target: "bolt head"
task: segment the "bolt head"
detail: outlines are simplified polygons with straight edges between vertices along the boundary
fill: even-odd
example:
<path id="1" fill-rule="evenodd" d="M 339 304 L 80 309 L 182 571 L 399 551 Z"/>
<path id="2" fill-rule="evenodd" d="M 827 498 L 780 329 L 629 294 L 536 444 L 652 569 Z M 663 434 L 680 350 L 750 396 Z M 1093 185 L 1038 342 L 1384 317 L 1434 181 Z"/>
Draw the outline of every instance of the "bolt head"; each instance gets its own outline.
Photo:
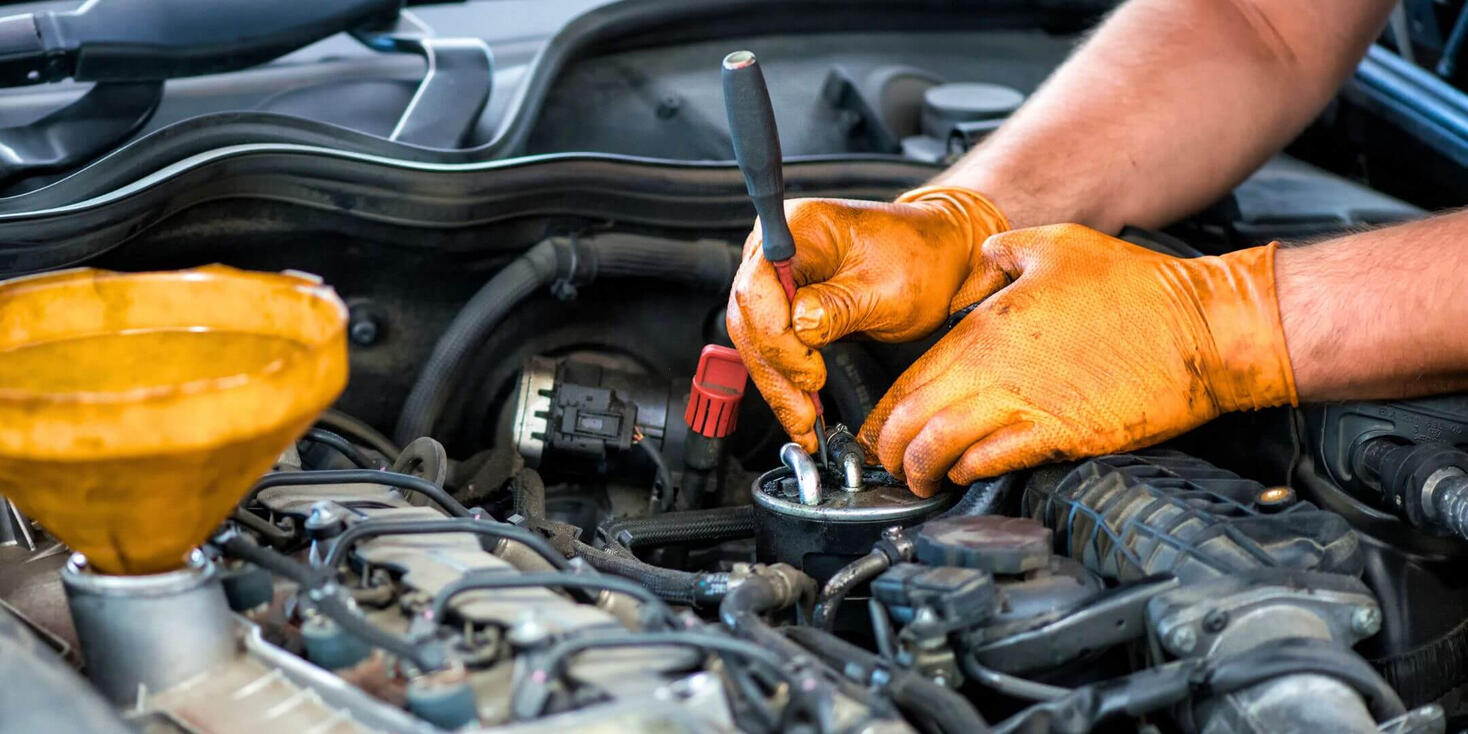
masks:
<path id="1" fill-rule="evenodd" d="M 1380 630 L 1382 620 L 1379 608 L 1372 606 L 1362 606 L 1355 609 L 1351 618 L 1351 628 L 1355 633 L 1365 636 L 1371 636 Z"/>
<path id="2" fill-rule="evenodd" d="M 682 107 L 682 98 L 676 95 L 670 94 L 662 97 L 658 102 L 655 113 L 658 119 L 668 119 L 676 115 Z"/>
<path id="3" fill-rule="evenodd" d="M 1179 655 L 1186 655 L 1192 653 L 1197 643 L 1197 634 L 1190 625 L 1183 625 L 1176 628 L 1169 632 L 1166 639 L 1167 645 L 1172 652 Z"/>
<path id="4" fill-rule="evenodd" d="M 532 615 L 525 615 L 510 627 L 507 636 L 508 642 L 517 647 L 530 647 L 537 646 L 549 640 L 552 631 Z"/>
<path id="5" fill-rule="evenodd" d="M 1202 624 L 1204 631 L 1211 634 L 1215 634 L 1223 630 L 1227 625 L 1229 621 L 1229 613 L 1223 609 L 1212 609 L 1203 617 Z"/>
<path id="6" fill-rule="evenodd" d="M 368 346 L 375 343 L 379 336 L 379 327 L 375 320 L 370 318 L 360 318 L 352 321 L 348 328 L 348 335 L 352 342 L 361 346 Z"/>

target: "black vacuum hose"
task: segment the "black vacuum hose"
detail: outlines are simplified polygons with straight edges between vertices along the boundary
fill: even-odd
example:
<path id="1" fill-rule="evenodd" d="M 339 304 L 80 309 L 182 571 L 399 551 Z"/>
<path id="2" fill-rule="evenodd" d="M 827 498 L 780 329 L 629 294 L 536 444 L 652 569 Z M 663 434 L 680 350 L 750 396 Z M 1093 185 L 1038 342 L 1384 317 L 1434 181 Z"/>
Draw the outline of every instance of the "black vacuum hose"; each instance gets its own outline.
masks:
<path id="1" fill-rule="evenodd" d="M 764 626 L 760 615 L 780 608 L 780 598 L 772 582 L 760 576 L 751 576 L 746 578 L 725 596 L 719 607 L 719 619 L 737 636 L 748 637 L 752 628 L 756 626 Z"/>
<path id="2" fill-rule="evenodd" d="M 605 533 L 610 543 L 630 549 L 688 543 L 711 543 L 753 537 L 755 530 L 752 505 L 740 505 L 728 507 L 673 512 L 622 521 L 606 527 Z"/>
<path id="3" fill-rule="evenodd" d="M 615 537 L 607 549 L 601 549 L 572 539 L 570 551 L 599 571 L 632 580 L 644 586 L 660 599 L 671 603 L 696 606 L 712 606 L 722 600 L 728 589 L 728 573 L 697 573 L 656 566 L 637 559 L 628 547 L 616 542 L 617 528 L 626 528 L 635 545 L 639 543 L 652 544 L 672 537 L 686 542 L 709 537 L 719 537 L 729 531 L 728 512 L 721 516 L 700 511 L 669 513 L 642 520 L 628 521 L 612 527 L 607 534 Z M 545 487 L 538 473 L 526 468 L 513 480 L 515 509 L 534 524 L 544 521 Z"/>
<path id="4" fill-rule="evenodd" d="M 322 563 L 323 567 L 334 571 L 348 551 L 359 541 L 380 536 L 433 534 L 463 532 L 521 543 L 537 554 L 554 568 L 561 571 L 571 570 L 568 561 L 543 538 L 531 530 L 488 519 L 456 518 L 403 520 L 370 519 L 353 524 L 336 537 L 331 549 Z"/>
<path id="5" fill-rule="evenodd" d="M 541 573 L 507 574 L 498 569 L 484 569 L 465 573 L 439 590 L 433 598 L 430 615 L 433 620 L 441 622 L 445 619 L 449 603 L 453 597 L 465 592 L 480 590 L 557 587 L 571 589 L 586 589 L 619 593 L 637 599 L 669 629 L 678 629 L 678 617 L 662 600 L 645 587 L 627 579 L 609 576 L 596 576 L 557 572 Z"/>
<path id="6" fill-rule="evenodd" d="M 374 625 L 336 595 L 336 581 L 325 571 L 319 571 L 276 552 L 259 546 L 238 533 L 230 532 L 216 537 L 211 541 L 225 556 L 245 561 L 295 582 L 320 612 L 338 625 L 342 630 L 370 646 L 382 649 L 401 659 L 407 660 L 424 672 L 444 669 L 449 663 L 441 650 L 432 645 L 418 644 Z"/>
<path id="7" fill-rule="evenodd" d="M 815 628 L 827 631 L 832 629 L 836 615 L 842 603 L 851 592 L 860 586 L 873 580 L 891 567 L 892 560 L 882 550 L 875 550 L 842 568 L 830 577 L 821 591 L 812 616 L 812 624 Z"/>
<path id="8" fill-rule="evenodd" d="M 941 514 L 938 518 L 959 517 L 981 515 L 1000 514 L 1004 500 L 1009 496 L 1017 485 L 1019 473 L 1012 472 L 998 477 L 977 481 L 970 485 L 958 502 Z"/>
<path id="9" fill-rule="evenodd" d="M 728 589 L 728 573 L 698 573 L 660 567 L 649 564 L 627 554 L 623 554 L 610 550 L 599 549 L 579 541 L 574 541 L 574 552 L 599 571 L 631 579 L 645 586 L 661 599 L 672 603 L 697 606 L 704 606 L 716 604 L 723 599 Z"/>
<path id="10" fill-rule="evenodd" d="M 813 653 L 831 668 L 852 675 L 862 684 L 872 683 L 879 673 L 889 677 L 884 685 L 886 691 L 900 707 L 911 716 L 925 720 L 931 724 L 930 730 L 938 732 L 988 732 L 988 724 L 967 700 L 957 693 L 911 670 L 894 665 L 863 649 L 842 640 L 827 632 L 810 627 L 789 627 L 782 630 L 787 637 Z"/>
<path id="11" fill-rule="evenodd" d="M 317 427 L 311 427 L 303 437 L 303 440 L 317 443 L 331 448 L 349 461 L 357 468 L 373 470 L 380 468 L 377 464 L 366 457 L 357 446 L 339 434 L 329 430 Z"/>
<path id="12" fill-rule="evenodd" d="M 541 241 L 494 275 L 463 307 L 437 341 L 404 404 L 394 434 L 401 445 L 421 436 L 430 435 L 474 354 L 515 306 L 538 290 L 560 280 L 584 285 L 602 277 L 646 277 L 696 288 L 717 291 L 727 289 L 739 264 L 739 249 L 718 243 L 701 241 L 689 242 L 610 234 L 584 239 L 560 238 Z"/>
<path id="13" fill-rule="evenodd" d="M 435 502 L 447 514 L 457 517 L 471 517 L 471 513 L 444 489 L 425 479 L 407 474 L 384 470 L 349 469 L 341 470 L 282 471 L 269 473 L 256 482 L 237 506 L 247 508 L 263 490 L 276 487 L 308 486 L 315 485 L 365 483 L 379 484 L 419 493 Z"/>

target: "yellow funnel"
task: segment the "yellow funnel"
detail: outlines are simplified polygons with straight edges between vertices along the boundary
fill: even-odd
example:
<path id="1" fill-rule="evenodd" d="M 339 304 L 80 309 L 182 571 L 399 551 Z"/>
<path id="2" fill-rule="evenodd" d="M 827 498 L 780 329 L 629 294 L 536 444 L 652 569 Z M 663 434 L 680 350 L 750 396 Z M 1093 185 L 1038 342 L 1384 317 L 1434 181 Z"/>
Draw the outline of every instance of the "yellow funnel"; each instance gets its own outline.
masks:
<path id="1" fill-rule="evenodd" d="M 204 541 L 253 482 L 341 391 L 346 383 L 345 307 L 331 289 L 303 276 L 246 272 L 219 265 L 192 270 L 131 274 L 85 269 L 0 281 L 0 492 L 103 573 L 152 574 L 182 567 L 186 551 Z"/>

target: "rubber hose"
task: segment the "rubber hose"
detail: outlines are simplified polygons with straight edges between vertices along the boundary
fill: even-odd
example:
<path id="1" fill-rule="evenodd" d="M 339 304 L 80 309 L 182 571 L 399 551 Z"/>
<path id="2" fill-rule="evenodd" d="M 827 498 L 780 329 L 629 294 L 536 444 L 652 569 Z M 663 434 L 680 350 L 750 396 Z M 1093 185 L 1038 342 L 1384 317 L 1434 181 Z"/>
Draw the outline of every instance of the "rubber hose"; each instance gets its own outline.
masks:
<path id="1" fill-rule="evenodd" d="M 730 286 L 741 259 L 741 249 L 710 241 L 685 242 L 628 235 L 609 234 L 578 242 L 582 247 L 581 253 L 591 255 L 589 280 L 604 277 L 649 277 L 699 290 L 724 291 Z"/>
<path id="2" fill-rule="evenodd" d="M 735 636 L 777 653 L 786 660 L 798 660 L 804 656 L 805 650 L 778 632 L 764 621 L 762 615 L 785 606 L 773 582 L 764 576 L 754 575 L 746 577 L 726 594 L 719 606 L 719 619 Z M 829 684 L 821 678 L 823 673 L 832 679 L 845 694 L 869 706 L 880 706 L 879 699 L 861 687 L 853 685 L 832 671 L 811 671 L 800 689 L 791 688 L 792 704 L 823 720 L 816 723 L 815 730 L 820 731 L 832 730 L 828 709 L 814 704 L 821 696 L 815 694 L 818 690 L 828 688 Z M 794 698 L 798 693 L 802 694 L 803 701 L 797 702 Z"/>
<path id="3" fill-rule="evenodd" d="M 719 620 L 734 633 L 734 637 L 740 637 L 767 649 L 776 651 L 784 658 L 798 658 L 804 652 L 798 644 L 791 642 L 766 623 L 763 615 L 781 608 L 780 595 L 775 588 L 774 582 L 760 575 L 749 575 L 729 592 L 719 604 Z"/>
<path id="4" fill-rule="evenodd" d="M 778 595 L 773 585 L 769 580 L 759 576 L 751 576 L 746 578 L 726 594 L 719 607 L 719 619 L 738 636 L 748 636 L 751 628 L 761 623 L 760 614 L 776 609 L 778 602 Z"/>
<path id="5" fill-rule="evenodd" d="M 1017 480 L 1015 472 L 990 479 L 981 480 L 971 484 L 960 500 L 936 518 L 959 517 L 996 514 L 1000 513 L 1000 506 L 1005 496 L 1009 495 Z"/>
<path id="6" fill-rule="evenodd" d="M 476 347 L 481 344 L 512 308 L 538 289 L 549 285 L 558 277 L 556 247 L 550 239 L 537 244 L 499 271 L 471 297 L 440 336 L 406 399 L 394 432 L 396 443 L 405 445 L 417 437 L 431 434 L 436 421 L 456 384 L 458 375 Z"/>
<path id="7" fill-rule="evenodd" d="M 274 549 L 281 549 L 295 542 L 295 536 L 292 532 L 274 525 L 262 518 L 240 507 L 236 507 L 229 518 L 246 527 L 267 541 Z"/>
<path id="8" fill-rule="evenodd" d="M 466 573 L 443 587 L 435 595 L 430 609 L 433 620 L 443 621 L 451 598 L 461 593 L 478 590 L 553 587 L 587 589 L 620 593 L 634 598 L 659 615 L 668 629 L 677 629 L 678 623 L 676 615 L 664 602 L 647 588 L 623 578 L 554 572 L 511 575 L 492 569 Z"/>
<path id="9" fill-rule="evenodd" d="M 848 673 L 858 671 L 861 677 L 868 678 L 879 671 L 891 676 L 885 687 L 886 692 L 907 714 L 930 721 L 937 732 L 988 732 L 990 727 L 969 701 L 957 693 L 912 671 L 890 664 L 869 652 L 823 631 L 810 627 L 790 627 L 783 630 L 787 637 L 813 653 L 831 668 Z M 869 680 L 856 680 L 863 685 Z"/>
<path id="10" fill-rule="evenodd" d="M 651 511 L 661 514 L 670 511 L 676 499 L 675 490 L 667 464 L 660 450 L 644 439 L 635 444 L 655 466 L 657 477 L 652 492 L 649 498 Z"/>
<path id="11" fill-rule="evenodd" d="M 335 432 L 323 428 L 313 427 L 308 429 L 304 436 L 303 440 L 317 443 L 331 448 L 352 463 L 355 467 L 365 469 L 375 469 L 380 468 L 377 464 L 366 457 L 357 446 Z"/>
<path id="12" fill-rule="evenodd" d="M 638 648 L 671 645 L 689 646 L 713 652 L 736 655 L 756 663 L 788 682 L 792 699 L 799 693 L 797 683 L 783 665 L 784 661 L 770 651 L 745 641 L 688 631 L 671 631 L 621 635 L 583 636 L 563 639 L 535 659 L 533 668 L 527 675 L 515 676 L 509 698 L 512 703 L 510 712 L 510 721 L 524 721 L 541 715 L 544 703 L 542 698 L 530 699 L 532 706 L 529 710 L 520 710 L 513 702 L 528 700 L 520 691 L 528 685 L 542 685 L 559 677 L 559 672 L 569 658 L 585 650 L 628 647 Z"/>
<path id="13" fill-rule="evenodd" d="M 339 433 L 348 434 L 353 438 L 384 455 L 391 462 L 396 461 L 401 451 L 391 440 L 364 421 L 348 414 L 332 409 L 326 409 L 318 417 L 316 423 Z"/>
<path id="14" fill-rule="evenodd" d="M 325 470 L 274 472 L 264 475 L 239 502 L 238 507 L 248 507 L 260 492 L 268 488 L 279 487 L 361 483 L 379 484 L 419 493 L 434 501 L 447 514 L 457 517 L 470 517 L 472 513 L 441 487 L 425 479 L 411 475 L 385 470 L 350 469 L 346 470 Z"/>
<path id="15" fill-rule="evenodd" d="M 832 627 L 839 607 L 848 595 L 863 583 L 867 583 L 879 576 L 891 566 L 891 560 L 881 550 L 875 550 L 840 569 L 830 577 L 822 589 L 813 613 L 812 626 L 828 632 Z"/>
<path id="16" fill-rule="evenodd" d="M 827 380 L 822 390 L 830 399 L 837 416 L 854 432 L 863 424 L 892 380 L 862 344 L 838 343 L 829 345 L 821 351 L 827 370 Z"/>
<path id="17" fill-rule="evenodd" d="M 544 521 L 546 510 L 546 491 L 543 479 L 535 469 L 525 468 L 513 480 L 511 485 L 514 512 L 533 522 Z"/>
<path id="18" fill-rule="evenodd" d="M 728 289 L 739 261 L 739 249 L 711 242 L 668 241 L 634 236 L 605 235 L 585 240 L 546 240 L 538 243 L 493 276 L 462 308 L 439 338 L 406 400 L 393 435 L 402 445 L 420 436 L 433 434 L 436 423 L 478 346 L 482 344 L 511 310 L 536 291 L 561 279 L 586 284 L 600 277 L 648 277 L 692 287 L 716 290 Z"/>
<path id="19" fill-rule="evenodd" d="M 607 527 L 605 531 L 610 542 L 629 549 L 687 543 L 717 542 L 752 537 L 755 530 L 753 511 L 751 504 L 730 507 L 674 512 L 619 522 Z"/>
<path id="20" fill-rule="evenodd" d="M 988 668 L 979 663 L 973 654 L 966 654 L 961 657 L 962 669 L 972 679 L 987 687 L 1008 696 L 1034 701 L 1043 701 L 1056 700 L 1070 694 L 1071 689 L 1022 678 Z"/>
<path id="21" fill-rule="evenodd" d="M 351 547 L 361 540 L 383 536 L 452 533 L 458 532 L 475 534 L 525 545 L 558 570 L 570 570 L 570 564 L 545 539 L 528 529 L 487 519 L 481 520 L 466 518 L 445 518 L 441 519 L 407 520 L 370 519 L 352 524 L 336 538 L 322 565 L 333 572 Z"/>
<path id="22" fill-rule="evenodd" d="M 757 574 L 746 577 L 726 594 L 719 607 L 720 621 L 737 636 L 757 643 L 767 648 L 778 650 L 786 657 L 798 656 L 802 652 L 801 648 L 777 632 L 764 620 L 763 615 L 783 607 L 779 593 L 771 580 Z"/>
<path id="23" fill-rule="evenodd" d="M 610 550 L 599 549 L 575 540 L 574 545 L 575 553 L 597 570 L 631 579 L 645 586 L 661 599 L 671 603 L 700 606 L 718 603 L 728 591 L 728 575 L 724 573 L 696 573 L 659 567 L 644 562 L 629 555 L 622 555 Z"/>
<path id="24" fill-rule="evenodd" d="M 1252 649 L 1235 657 L 1223 659 L 1212 666 L 1206 681 L 1208 690 L 1214 695 L 1234 692 L 1262 682 L 1289 675 L 1313 673 L 1331 677 L 1348 685 L 1360 694 L 1374 717 L 1380 722 L 1405 714 L 1405 707 L 1399 696 L 1370 664 L 1350 650 L 1332 642 L 1303 638 L 1292 638 L 1273 642 Z"/>

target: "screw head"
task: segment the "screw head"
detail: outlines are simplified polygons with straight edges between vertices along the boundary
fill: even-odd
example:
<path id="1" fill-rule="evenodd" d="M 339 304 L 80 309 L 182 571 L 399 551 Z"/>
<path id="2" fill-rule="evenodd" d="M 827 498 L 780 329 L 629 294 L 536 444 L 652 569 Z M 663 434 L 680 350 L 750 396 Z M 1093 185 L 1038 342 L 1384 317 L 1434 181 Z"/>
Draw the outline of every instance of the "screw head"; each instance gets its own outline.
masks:
<path id="1" fill-rule="evenodd" d="M 934 609 L 928 606 L 921 606 L 915 612 L 913 618 L 913 623 L 923 625 L 929 625 L 938 623 L 939 619 Z"/>
<path id="2" fill-rule="evenodd" d="M 361 346 L 368 346 L 374 344 L 379 336 L 379 327 L 375 320 L 369 317 L 362 317 L 351 321 L 348 328 L 348 335 L 352 342 Z"/>
<path id="3" fill-rule="evenodd" d="M 1229 621 L 1229 613 L 1223 609 L 1212 609 L 1204 617 L 1202 621 L 1202 626 L 1204 631 L 1211 634 L 1215 634 L 1223 630 L 1227 625 Z"/>
<path id="4" fill-rule="evenodd" d="M 1355 633 L 1365 636 L 1371 636 L 1380 630 L 1382 620 L 1379 608 L 1372 606 L 1361 606 L 1354 610 L 1351 617 L 1351 628 Z"/>
<path id="5" fill-rule="evenodd" d="M 507 634 L 507 639 L 512 645 L 522 648 L 537 646 L 549 640 L 552 633 L 551 629 L 545 625 L 533 615 L 527 614 L 520 617 L 510 628 Z"/>
<path id="6" fill-rule="evenodd" d="M 1178 655 L 1187 655 L 1195 649 L 1197 642 L 1197 634 L 1190 625 L 1183 625 L 1172 630 L 1167 636 L 1166 641 L 1169 648 Z"/>
<path id="7" fill-rule="evenodd" d="M 657 118 L 662 119 L 668 119 L 676 115 L 681 108 L 683 101 L 680 96 L 673 94 L 663 95 L 656 107 L 655 113 Z"/>

